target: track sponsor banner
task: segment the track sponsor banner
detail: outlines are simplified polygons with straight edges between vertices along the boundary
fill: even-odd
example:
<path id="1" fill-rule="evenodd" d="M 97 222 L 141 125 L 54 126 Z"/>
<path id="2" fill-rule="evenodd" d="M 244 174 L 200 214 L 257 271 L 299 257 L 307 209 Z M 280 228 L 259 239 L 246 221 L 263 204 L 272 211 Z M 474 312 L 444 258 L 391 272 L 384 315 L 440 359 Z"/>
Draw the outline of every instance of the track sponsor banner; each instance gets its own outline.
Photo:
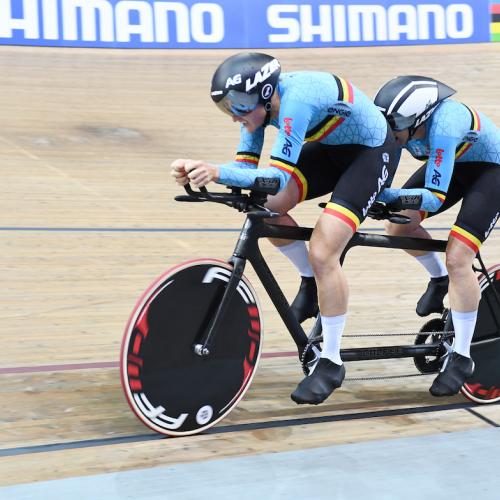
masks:
<path id="1" fill-rule="evenodd" d="M 491 9 L 489 0 L 315 0 L 299 2 L 287 0 L 220 0 L 216 1 L 112 0 L 0 0 L 0 44 L 58 46 L 139 48 L 265 48 L 431 44 L 485 42 L 491 39 Z"/>

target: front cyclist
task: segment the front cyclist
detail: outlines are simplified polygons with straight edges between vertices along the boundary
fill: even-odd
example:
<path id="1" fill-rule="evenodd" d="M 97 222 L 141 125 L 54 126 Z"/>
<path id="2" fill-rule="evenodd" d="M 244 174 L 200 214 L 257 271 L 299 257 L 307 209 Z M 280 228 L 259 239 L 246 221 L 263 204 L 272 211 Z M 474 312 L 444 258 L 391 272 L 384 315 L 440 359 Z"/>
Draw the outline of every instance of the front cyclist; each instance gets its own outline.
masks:
<path id="1" fill-rule="evenodd" d="M 434 79 L 418 76 L 400 76 L 389 81 L 376 94 L 375 103 L 385 115 L 395 133 L 398 144 L 408 150 L 412 156 L 425 162 L 404 185 L 402 189 L 387 189 L 378 200 L 390 203 L 402 195 L 422 195 L 422 202 L 417 211 L 407 211 L 412 223 L 403 226 L 387 223 L 387 230 L 390 234 L 427 238 L 432 238 L 420 225 L 423 219 L 445 211 L 462 199 L 462 204 L 449 236 L 445 268 L 436 253 L 411 252 L 427 270 L 431 277 L 427 290 L 417 304 L 417 314 L 422 315 L 442 311 L 444 295 L 448 292 L 455 335 L 453 351 L 446 359 L 442 369 L 430 388 L 431 395 L 447 396 L 456 394 L 474 370 L 474 364 L 470 356 L 470 346 L 475 326 L 480 295 L 480 288 L 471 265 L 480 246 L 486 239 L 498 220 L 500 209 L 500 131 L 485 115 L 461 103 L 448 99 L 456 91 Z"/>
<path id="2" fill-rule="evenodd" d="M 288 213 L 298 202 L 331 193 L 331 198 L 318 220 L 310 241 L 309 260 L 317 282 L 324 341 L 321 357 L 314 371 L 300 383 L 291 398 L 298 403 L 318 404 L 325 400 L 344 380 L 345 368 L 340 357 L 340 342 L 345 323 L 348 299 L 347 283 L 339 261 L 343 250 L 379 193 L 392 180 L 397 164 L 396 143 L 384 117 L 364 94 L 346 80 L 328 73 L 306 71 L 280 74 L 280 63 L 271 56 L 257 53 L 240 53 L 225 60 L 216 71 L 212 79 L 211 96 L 218 107 L 241 125 L 241 136 L 235 160 L 219 166 L 200 161 L 181 159 L 172 162 L 172 174 L 181 186 L 189 182 L 198 188 L 212 181 L 234 186 L 251 187 L 257 177 L 277 178 L 280 182 L 280 192 L 268 200 L 267 207 L 283 215 L 275 223 L 295 225 Z M 274 241 L 297 266 L 303 276 L 311 276 L 305 244 Z M 268 125 L 276 127 L 279 131 L 271 152 L 269 168 L 258 168 L 265 130 Z"/>

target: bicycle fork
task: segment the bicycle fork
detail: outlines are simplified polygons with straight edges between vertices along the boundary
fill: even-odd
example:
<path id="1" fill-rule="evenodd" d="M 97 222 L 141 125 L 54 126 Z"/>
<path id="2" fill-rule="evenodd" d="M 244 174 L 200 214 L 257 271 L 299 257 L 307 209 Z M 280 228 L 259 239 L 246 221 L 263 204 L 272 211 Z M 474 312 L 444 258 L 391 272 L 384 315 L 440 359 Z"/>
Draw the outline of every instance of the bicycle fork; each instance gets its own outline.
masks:
<path id="1" fill-rule="evenodd" d="M 202 334 L 198 343 L 193 346 L 194 352 L 200 356 L 208 356 L 214 343 L 218 331 L 222 323 L 232 296 L 235 292 L 243 275 L 247 260 L 251 263 L 255 271 L 286 326 L 295 343 L 300 355 L 307 345 L 307 336 L 295 317 L 282 291 L 271 272 L 264 259 L 257 244 L 259 238 L 273 235 L 274 228 L 270 225 L 263 222 L 263 218 L 270 216 L 268 212 L 249 212 L 239 237 L 232 256 L 229 260 L 233 267 L 232 273 L 226 286 L 221 300 L 206 329 Z"/>
<path id="2" fill-rule="evenodd" d="M 195 344 L 193 347 L 194 352 L 200 356 L 206 356 L 210 355 L 210 350 L 214 342 L 218 330 L 224 318 L 224 316 L 232 296 L 235 292 L 243 275 L 245 264 L 245 259 L 233 259 L 233 270 L 230 275 L 229 280 L 225 288 L 224 293 L 215 313 L 212 317 L 205 332 L 200 338 L 200 342 Z"/>

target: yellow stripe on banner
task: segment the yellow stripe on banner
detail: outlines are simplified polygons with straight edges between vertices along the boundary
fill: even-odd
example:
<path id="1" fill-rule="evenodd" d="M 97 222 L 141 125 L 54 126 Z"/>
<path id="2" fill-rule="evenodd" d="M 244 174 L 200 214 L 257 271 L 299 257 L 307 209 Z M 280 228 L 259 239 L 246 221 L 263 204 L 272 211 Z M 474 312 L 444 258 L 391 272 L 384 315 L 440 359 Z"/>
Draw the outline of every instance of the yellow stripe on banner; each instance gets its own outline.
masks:
<path id="1" fill-rule="evenodd" d="M 338 204 L 330 202 L 328 202 L 325 209 L 329 209 L 334 210 L 344 215 L 353 221 L 356 227 L 356 228 L 360 225 L 360 221 L 359 219 L 353 212 L 346 208 Z"/>
<path id="2" fill-rule="evenodd" d="M 481 241 L 473 235 L 467 231 L 455 225 L 453 225 L 451 229 L 451 231 L 453 231 L 457 233 L 465 238 L 470 241 L 478 248 L 481 246 Z"/>
<path id="3" fill-rule="evenodd" d="M 491 34 L 500 34 L 500 22 L 494 22 L 496 23 L 491 23 Z"/>

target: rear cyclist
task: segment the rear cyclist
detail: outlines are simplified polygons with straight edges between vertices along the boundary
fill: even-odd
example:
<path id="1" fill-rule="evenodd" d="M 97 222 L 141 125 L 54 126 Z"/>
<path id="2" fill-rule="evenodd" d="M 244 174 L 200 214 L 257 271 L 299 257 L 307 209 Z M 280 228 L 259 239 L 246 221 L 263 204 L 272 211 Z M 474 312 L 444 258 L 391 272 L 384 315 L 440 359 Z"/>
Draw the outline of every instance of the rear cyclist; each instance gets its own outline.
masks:
<path id="1" fill-rule="evenodd" d="M 432 238 L 420 224 L 422 220 L 444 211 L 462 200 L 462 205 L 450 233 L 446 253 L 446 268 L 435 253 L 409 251 L 427 270 L 431 277 L 427 290 L 417 304 L 417 314 L 422 315 L 443 311 L 443 297 L 448 293 L 455 334 L 453 352 L 447 357 L 440 373 L 429 390 L 434 396 L 446 396 L 456 394 L 475 368 L 470 355 L 470 346 L 475 326 L 481 290 L 471 265 L 480 246 L 487 238 L 499 218 L 500 206 L 500 131 L 485 115 L 461 103 L 448 99 L 456 91 L 434 79 L 418 76 L 400 76 L 389 81 L 376 94 L 375 103 L 385 115 L 395 134 L 398 144 L 408 150 L 412 156 L 425 162 L 404 185 L 402 189 L 386 189 L 378 200 L 390 203 L 402 195 L 421 195 L 422 201 L 414 210 L 404 213 L 412 219 L 409 225 L 386 224 L 388 234 L 427 238 Z"/>
<path id="2" fill-rule="evenodd" d="M 271 56 L 255 53 L 241 53 L 227 59 L 219 67 L 212 78 L 211 97 L 218 107 L 243 126 L 235 161 L 221 165 L 214 165 L 201 161 L 179 159 L 172 163 L 172 174 L 180 185 L 190 182 L 197 188 L 213 181 L 232 186 L 251 187 L 257 177 L 277 178 L 280 182 L 280 192 L 268 200 L 267 207 L 282 216 L 273 222 L 289 225 L 296 225 L 288 212 L 301 201 L 332 193 L 330 201 L 319 218 L 310 241 L 309 262 L 305 244 L 282 241 L 273 242 L 297 265 L 299 272 L 314 284 L 313 271 L 318 288 L 324 341 L 321 357 L 314 371 L 302 381 L 291 396 L 298 403 L 319 404 L 343 382 L 345 371 L 340 355 L 340 342 L 345 323 L 348 298 L 347 284 L 339 262 L 341 254 L 381 190 L 392 181 L 397 163 L 396 146 L 393 135 L 383 115 L 365 95 L 347 81 L 330 73 L 312 72 L 280 73 L 280 63 Z M 268 124 L 280 130 L 272 149 L 269 168 L 257 168 Z M 312 296 L 306 293 L 306 305 L 312 305 Z M 297 316 L 313 312 L 302 309 Z M 293 303 L 296 307 L 301 293 Z"/>

